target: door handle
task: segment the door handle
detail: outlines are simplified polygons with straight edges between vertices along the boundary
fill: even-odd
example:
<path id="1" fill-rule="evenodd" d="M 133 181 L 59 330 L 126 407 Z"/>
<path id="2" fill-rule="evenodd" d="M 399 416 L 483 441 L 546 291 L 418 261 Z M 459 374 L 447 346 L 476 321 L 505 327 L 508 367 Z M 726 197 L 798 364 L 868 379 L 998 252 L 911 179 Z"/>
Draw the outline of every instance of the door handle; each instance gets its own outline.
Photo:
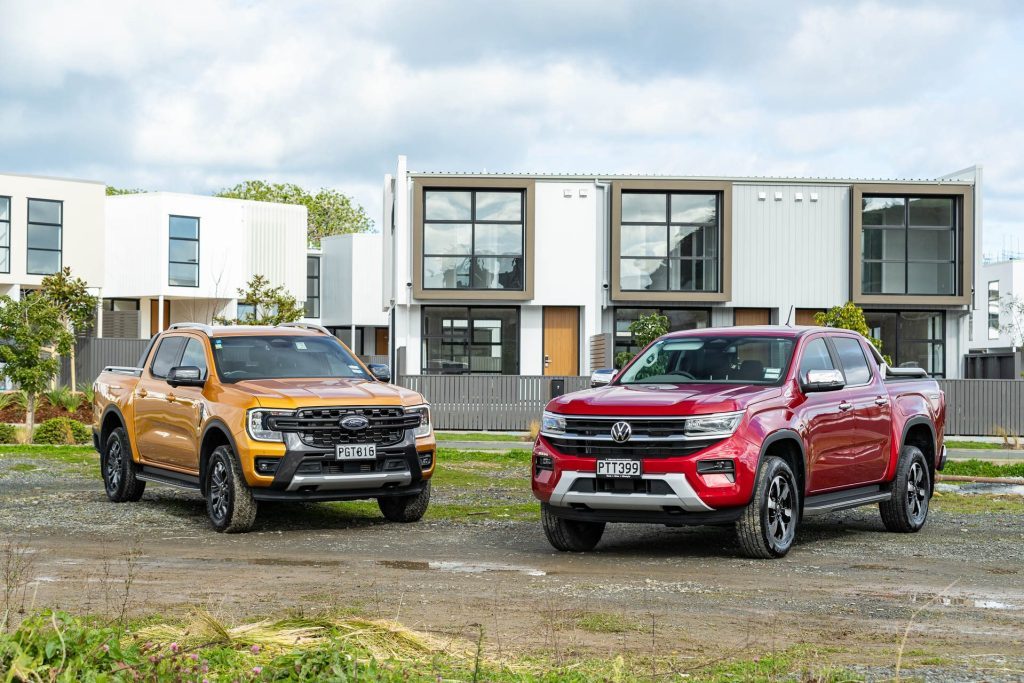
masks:
<path id="1" fill-rule="evenodd" d="M 852 403 L 846 401 L 842 401 L 838 406 L 841 411 L 850 411 L 853 407 Z"/>
<path id="2" fill-rule="evenodd" d="M 137 390 L 136 395 L 140 398 L 144 398 L 148 396 L 148 392 L 143 388 Z"/>
<path id="3" fill-rule="evenodd" d="M 880 406 L 884 406 L 888 404 L 889 400 L 886 398 L 881 397 L 877 397 L 874 401 L 876 405 Z"/>

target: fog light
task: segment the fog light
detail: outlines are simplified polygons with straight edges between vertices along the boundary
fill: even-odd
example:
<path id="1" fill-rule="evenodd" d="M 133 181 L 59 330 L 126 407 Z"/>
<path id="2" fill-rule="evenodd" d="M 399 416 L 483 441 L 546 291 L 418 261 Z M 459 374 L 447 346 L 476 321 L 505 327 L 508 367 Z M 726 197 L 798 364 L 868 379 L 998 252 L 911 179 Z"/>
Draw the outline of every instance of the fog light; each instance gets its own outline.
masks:
<path id="1" fill-rule="evenodd" d="M 735 483 L 735 465 L 734 460 L 722 459 L 720 460 L 702 460 L 697 462 L 697 472 L 701 474 L 707 485 L 712 486 L 726 486 Z"/>
<path id="2" fill-rule="evenodd" d="M 554 467 L 553 458 L 549 455 L 534 455 L 534 461 L 535 473 L 539 474 L 542 471 L 553 471 Z"/>
<path id="3" fill-rule="evenodd" d="M 257 473 L 261 475 L 271 475 L 275 473 L 279 463 L 279 458 L 257 458 L 255 461 L 255 468 Z"/>
<path id="4" fill-rule="evenodd" d="M 419 463 L 422 470 L 427 470 L 431 468 L 433 464 L 434 452 L 428 452 L 419 454 Z"/>

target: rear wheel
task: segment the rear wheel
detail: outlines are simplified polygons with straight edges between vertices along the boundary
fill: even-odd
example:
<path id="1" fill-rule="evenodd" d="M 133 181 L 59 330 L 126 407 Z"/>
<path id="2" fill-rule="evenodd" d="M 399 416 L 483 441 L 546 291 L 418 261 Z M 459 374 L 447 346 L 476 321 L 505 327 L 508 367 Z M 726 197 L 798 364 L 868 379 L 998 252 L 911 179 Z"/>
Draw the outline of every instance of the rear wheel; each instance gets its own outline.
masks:
<path id="1" fill-rule="evenodd" d="M 246 483 L 239 464 L 230 447 L 225 445 L 214 449 L 207 466 L 205 486 L 207 510 L 212 526 L 216 531 L 226 533 L 240 533 L 250 530 L 255 520 L 257 509 L 257 505 L 250 489 Z"/>
<path id="2" fill-rule="evenodd" d="M 147 482 L 137 479 L 138 465 L 133 461 L 130 447 L 125 430 L 119 427 L 112 432 L 108 438 L 101 459 L 101 470 L 105 488 L 108 499 L 114 502 L 136 502 L 141 498 Z"/>
<path id="3" fill-rule="evenodd" d="M 545 534 L 550 544 L 559 551 L 574 551 L 579 552 L 592 550 L 599 542 L 605 529 L 605 523 L 572 520 L 564 519 L 551 512 L 549 504 L 543 503 L 542 508 L 542 523 Z"/>
<path id="4" fill-rule="evenodd" d="M 420 493 L 409 496 L 401 496 L 381 497 L 377 499 L 379 508 L 386 519 L 393 522 L 408 523 L 419 521 L 424 515 L 429 505 L 431 490 L 431 484 L 428 479 L 424 484 Z"/>
<path id="5" fill-rule="evenodd" d="M 778 558 L 787 554 L 794 541 L 799 515 L 799 495 L 795 477 L 789 465 L 779 457 L 769 455 L 762 462 L 758 471 L 753 498 L 736 524 L 737 537 L 743 553 L 749 557 L 758 558 Z"/>
<path id="6" fill-rule="evenodd" d="M 891 498 L 878 504 L 884 525 L 889 531 L 901 533 L 913 533 L 921 529 L 926 522 L 931 494 L 931 474 L 924 456 L 919 448 L 908 445 L 901 449 L 896 475 L 892 488 Z"/>

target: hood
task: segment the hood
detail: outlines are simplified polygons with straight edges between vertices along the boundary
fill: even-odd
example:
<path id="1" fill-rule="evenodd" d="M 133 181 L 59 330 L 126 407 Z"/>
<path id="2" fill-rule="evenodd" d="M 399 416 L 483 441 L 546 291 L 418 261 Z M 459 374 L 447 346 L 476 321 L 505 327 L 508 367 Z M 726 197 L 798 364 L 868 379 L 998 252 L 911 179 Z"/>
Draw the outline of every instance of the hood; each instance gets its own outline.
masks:
<path id="1" fill-rule="evenodd" d="M 648 416 L 694 415 L 745 410 L 751 403 L 782 394 L 782 388 L 773 386 L 719 384 L 683 385 L 662 384 L 658 385 L 616 385 L 572 393 L 553 399 L 546 408 L 557 413 L 572 415 Z"/>
<path id="2" fill-rule="evenodd" d="M 425 402 L 419 393 L 389 384 L 358 379 L 324 378 L 307 379 L 270 379 L 241 381 L 231 385 L 234 389 L 245 392 L 255 397 L 263 407 L 284 408 L 330 405 L 413 405 Z"/>

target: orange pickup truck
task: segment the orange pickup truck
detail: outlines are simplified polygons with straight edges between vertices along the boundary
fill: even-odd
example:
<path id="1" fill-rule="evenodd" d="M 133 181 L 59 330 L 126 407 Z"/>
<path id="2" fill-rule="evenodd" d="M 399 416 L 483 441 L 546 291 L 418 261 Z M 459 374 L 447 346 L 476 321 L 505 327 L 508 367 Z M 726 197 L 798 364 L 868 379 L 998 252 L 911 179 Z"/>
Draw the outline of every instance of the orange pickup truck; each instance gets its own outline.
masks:
<path id="1" fill-rule="evenodd" d="M 428 507 L 436 450 L 429 407 L 420 394 L 379 381 L 341 342 L 322 327 L 298 323 L 275 326 L 212 326 L 180 322 L 153 338 L 137 367 L 106 367 L 95 383 L 93 438 L 108 498 L 115 502 L 139 501 L 148 481 L 196 490 L 204 496 L 210 521 L 218 532 L 246 532 L 254 523 L 258 501 L 293 501 L 304 502 L 376 499 L 385 518 L 395 522 L 419 521 Z"/>

